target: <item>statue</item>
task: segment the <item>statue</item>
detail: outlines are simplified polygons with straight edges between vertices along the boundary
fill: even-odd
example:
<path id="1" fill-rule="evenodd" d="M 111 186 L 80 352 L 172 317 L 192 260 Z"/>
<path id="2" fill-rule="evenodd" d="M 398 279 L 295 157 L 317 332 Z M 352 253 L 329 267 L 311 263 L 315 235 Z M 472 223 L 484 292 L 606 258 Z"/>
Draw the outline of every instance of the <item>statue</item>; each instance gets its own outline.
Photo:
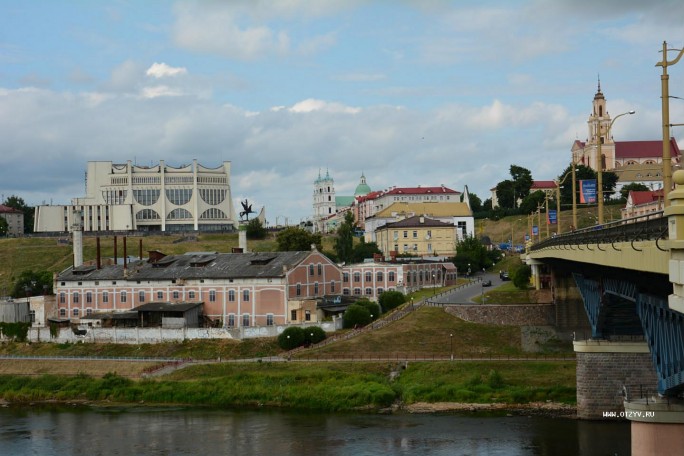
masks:
<path id="1" fill-rule="evenodd" d="M 249 221 L 249 214 L 254 212 L 252 209 L 252 205 L 248 203 L 248 202 L 247 198 L 245 200 L 241 202 L 241 204 L 244 210 L 240 212 L 240 217 L 242 220 L 244 216 L 244 221 Z"/>

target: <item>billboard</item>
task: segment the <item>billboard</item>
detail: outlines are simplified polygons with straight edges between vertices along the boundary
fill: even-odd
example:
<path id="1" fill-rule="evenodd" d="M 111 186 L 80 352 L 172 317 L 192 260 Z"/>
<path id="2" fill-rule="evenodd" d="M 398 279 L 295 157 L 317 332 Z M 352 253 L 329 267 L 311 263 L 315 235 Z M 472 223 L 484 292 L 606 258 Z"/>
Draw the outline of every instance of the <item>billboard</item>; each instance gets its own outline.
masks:
<path id="1" fill-rule="evenodd" d="M 591 203 L 596 203 L 596 179 L 591 179 L 589 180 L 579 180 L 580 199 L 580 203 L 584 204 Z"/>
<path id="2" fill-rule="evenodd" d="M 547 224 L 549 225 L 553 225 L 557 224 L 557 211 L 554 209 L 549 209 L 547 215 Z"/>

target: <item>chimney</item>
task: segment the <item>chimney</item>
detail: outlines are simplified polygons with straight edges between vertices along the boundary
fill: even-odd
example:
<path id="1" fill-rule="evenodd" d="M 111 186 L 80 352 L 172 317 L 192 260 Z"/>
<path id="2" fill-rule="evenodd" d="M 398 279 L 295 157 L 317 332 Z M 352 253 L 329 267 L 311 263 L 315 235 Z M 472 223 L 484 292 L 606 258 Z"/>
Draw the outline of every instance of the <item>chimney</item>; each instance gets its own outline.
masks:
<path id="1" fill-rule="evenodd" d="M 74 210 L 73 215 L 74 221 L 72 227 L 73 248 L 74 264 L 74 268 L 80 267 L 83 263 L 83 235 L 82 212 L 79 210 Z"/>
<path id="2" fill-rule="evenodd" d="M 420 216 L 419 219 L 420 224 L 424 224 L 425 220 L 424 216 Z"/>

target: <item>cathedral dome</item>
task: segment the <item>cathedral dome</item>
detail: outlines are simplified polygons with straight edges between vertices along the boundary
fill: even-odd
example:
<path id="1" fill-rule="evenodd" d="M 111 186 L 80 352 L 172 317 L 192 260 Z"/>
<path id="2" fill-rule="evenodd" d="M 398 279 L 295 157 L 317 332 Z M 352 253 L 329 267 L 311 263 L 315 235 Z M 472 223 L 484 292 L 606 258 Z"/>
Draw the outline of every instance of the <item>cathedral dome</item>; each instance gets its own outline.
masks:
<path id="1" fill-rule="evenodd" d="M 362 174 L 360 182 L 357 186 L 355 190 L 354 195 L 356 197 L 360 196 L 364 196 L 371 192 L 371 188 L 367 185 L 365 176 Z"/>

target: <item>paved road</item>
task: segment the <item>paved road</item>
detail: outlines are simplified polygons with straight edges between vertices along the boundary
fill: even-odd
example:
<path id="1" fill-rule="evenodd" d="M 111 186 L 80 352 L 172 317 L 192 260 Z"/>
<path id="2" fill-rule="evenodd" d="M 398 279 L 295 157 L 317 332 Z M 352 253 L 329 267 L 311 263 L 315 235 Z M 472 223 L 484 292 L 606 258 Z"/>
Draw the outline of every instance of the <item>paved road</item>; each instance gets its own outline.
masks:
<path id="1" fill-rule="evenodd" d="M 501 280 L 498 273 L 493 273 L 487 272 L 473 276 L 473 282 L 468 286 L 451 290 L 448 292 L 437 295 L 434 299 L 428 298 L 429 301 L 445 304 L 473 304 L 473 299 L 492 289 L 503 285 L 505 282 Z M 488 281 L 489 279 L 492 283 L 492 287 L 482 287 L 483 281 Z"/>

